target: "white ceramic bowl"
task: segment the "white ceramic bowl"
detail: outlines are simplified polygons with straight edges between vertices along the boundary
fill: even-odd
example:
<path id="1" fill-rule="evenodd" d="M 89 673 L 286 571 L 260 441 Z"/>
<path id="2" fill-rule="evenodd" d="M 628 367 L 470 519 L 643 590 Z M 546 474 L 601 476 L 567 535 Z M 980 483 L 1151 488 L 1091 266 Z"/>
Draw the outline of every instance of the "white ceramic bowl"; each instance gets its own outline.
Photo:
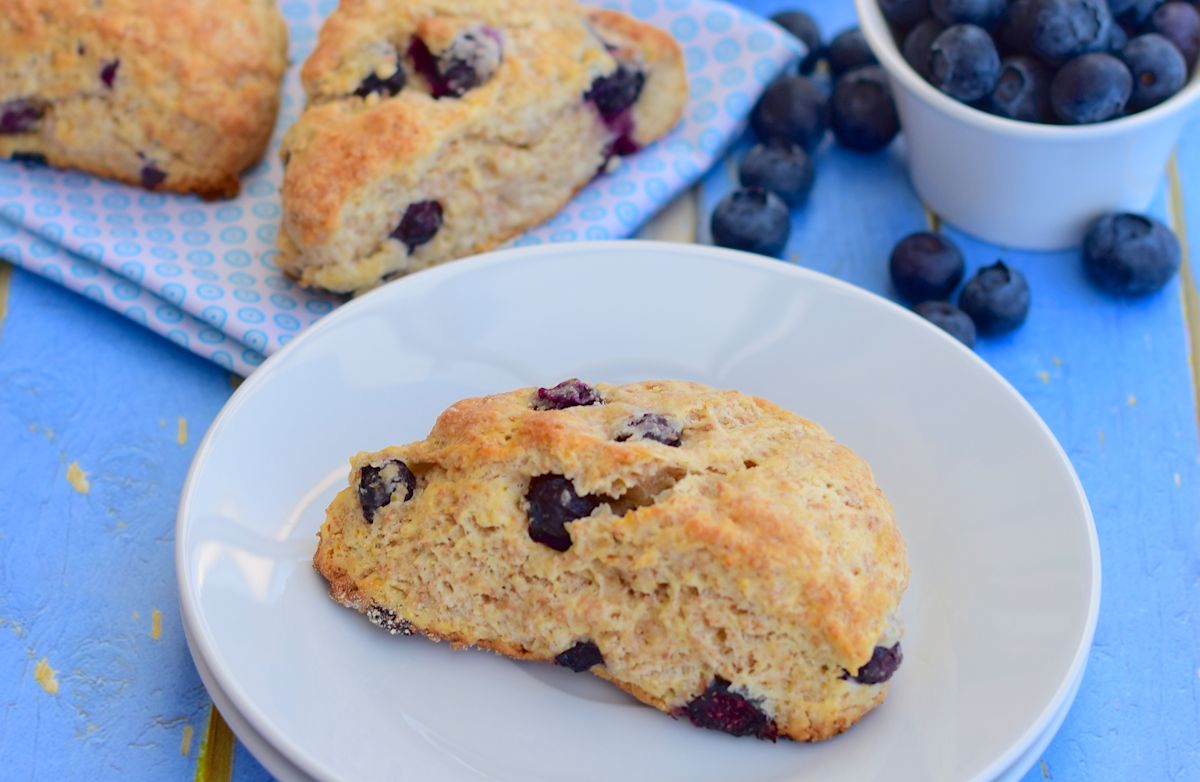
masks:
<path id="1" fill-rule="evenodd" d="M 1078 245 L 1089 222 L 1102 213 L 1117 210 L 1144 211 L 1153 199 L 1172 151 L 1187 123 L 1200 115 L 1200 70 L 1178 95 L 1151 109 L 1114 121 L 1083 126 L 1057 126 L 1014 121 L 985 113 L 944 95 L 915 72 L 903 57 L 876 0 L 855 0 L 863 34 L 890 77 L 905 136 L 910 174 L 917 192 L 929 207 L 954 226 L 994 244 L 1032 250 L 1052 250 Z"/>

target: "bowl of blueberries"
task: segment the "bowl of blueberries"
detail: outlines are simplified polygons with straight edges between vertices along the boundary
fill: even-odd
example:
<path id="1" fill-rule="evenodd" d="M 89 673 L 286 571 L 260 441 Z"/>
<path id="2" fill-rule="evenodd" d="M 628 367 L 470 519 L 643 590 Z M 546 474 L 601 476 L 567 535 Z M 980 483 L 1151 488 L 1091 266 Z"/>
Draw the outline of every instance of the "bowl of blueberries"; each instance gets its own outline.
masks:
<path id="1" fill-rule="evenodd" d="M 1191 0 L 855 0 L 864 38 L 888 75 L 905 137 L 911 178 L 922 200 L 949 222 L 991 243 L 1031 250 L 1051 250 L 1073 246 L 1098 215 L 1109 212 L 1144 210 L 1153 198 L 1174 147 L 1188 122 L 1200 115 L 1200 78 L 1195 74 L 1200 47 L 1200 8 Z"/>

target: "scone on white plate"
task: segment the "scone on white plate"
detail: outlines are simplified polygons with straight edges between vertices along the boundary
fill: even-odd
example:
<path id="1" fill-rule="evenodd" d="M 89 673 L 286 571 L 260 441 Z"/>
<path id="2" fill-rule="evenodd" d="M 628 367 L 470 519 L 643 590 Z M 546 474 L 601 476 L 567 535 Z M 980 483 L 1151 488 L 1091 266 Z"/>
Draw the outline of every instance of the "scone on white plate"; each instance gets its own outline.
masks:
<path id="1" fill-rule="evenodd" d="M 553 216 L 616 155 L 630 154 L 664 135 L 678 122 L 687 98 L 685 67 L 679 46 L 667 33 L 616 12 L 584 7 L 572 0 L 343 0 L 321 29 L 317 46 L 301 71 L 309 105 L 287 135 L 282 153 L 285 164 L 278 264 L 304 285 L 339 292 L 363 291 L 395 276 L 488 249 Z"/>
<path id="2" fill-rule="evenodd" d="M 767 739 L 820 740 L 842 732 L 883 701 L 901 657 L 898 605 L 908 580 L 907 552 L 890 507 L 866 463 L 817 425 L 756 397 L 679 380 L 591 386 L 573 379 L 553 388 L 527 389 L 455 403 L 441 415 L 426 440 L 353 457 L 348 485 L 329 506 L 314 561 L 335 599 L 395 634 L 416 634 L 594 673 L 654 707 L 702 727 Z"/>

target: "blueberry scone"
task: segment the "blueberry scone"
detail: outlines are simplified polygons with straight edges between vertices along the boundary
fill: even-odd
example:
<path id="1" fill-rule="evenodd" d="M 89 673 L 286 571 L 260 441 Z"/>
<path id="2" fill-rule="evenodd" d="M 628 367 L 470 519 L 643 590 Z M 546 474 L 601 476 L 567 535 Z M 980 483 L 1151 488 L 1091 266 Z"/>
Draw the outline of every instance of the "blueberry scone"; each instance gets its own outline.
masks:
<path id="1" fill-rule="evenodd" d="M 287 30 L 274 0 L 106 0 L 99 2 L 56 0 L 0 0 L 0 156 L 78 169 L 154 190 L 195 193 L 209 198 L 236 195 L 241 173 L 261 157 L 273 128 L 280 99 L 281 80 L 286 66 Z"/>
<path id="2" fill-rule="evenodd" d="M 361 291 L 395 276 L 490 248 L 551 217 L 617 155 L 628 154 L 666 134 L 680 118 L 688 94 L 680 47 L 666 33 L 617 12 L 585 8 L 572 0 L 344 0 L 325 23 L 301 75 L 309 104 L 284 141 L 283 219 L 279 236 L 279 265 L 303 284 L 339 292 Z"/>
<path id="3" fill-rule="evenodd" d="M 884 700 L 890 677 L 901 662 L 899 602 L 908 580 L 905 546 L 889 504 L 863 461 L 819 426 L 761 399 L 683 381 L 590 386 L 573 379 L 552 388 L 528 389 L 455 403 L 441 415 L 426 440 L 353 457 L 349 485 L 329 505 L 314 560 L 335 598 L 391 632 L 486 648 L 517 658 L 555 662 L 576 671 L 591 671 L 660 710 L 707 728 L 767 739 L 821 740 L 843 731 Z"/>

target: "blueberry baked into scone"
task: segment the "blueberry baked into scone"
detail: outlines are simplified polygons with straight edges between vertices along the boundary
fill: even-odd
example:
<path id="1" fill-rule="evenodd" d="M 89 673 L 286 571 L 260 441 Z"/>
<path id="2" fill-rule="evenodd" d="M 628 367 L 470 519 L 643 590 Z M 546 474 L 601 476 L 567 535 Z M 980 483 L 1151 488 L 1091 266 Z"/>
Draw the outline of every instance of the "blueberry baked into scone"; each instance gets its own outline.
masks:
<path id="1" fill-rule="evenodd" d="M 274 126 L 286 63 L 287 29 L 274 0 L 0 0 L 0 156 L 82 170 L 149 189 L 198 194 L 210 198 L 236 195 L 240 174 L 260 159 Z"/>
<path id="2" fill-rule="evenodd" d="M 283 215 L 277 263 L 304 285 L 340 292 L 363 291 L 395 276 L 488 249 L 553 216 L 616 155 L 630 154 L 664 135 L 679 121 L 688 94 L 681 49 L 667 33 L 617 12 L 587 8 L 569 0 L 343 0 L 323 26 L 315 49 L 301 71 L 309 105 L 284 139 Z"/>
<path id="3" fill-rule="evenodd" d="M 349 485 L 331 501 L 313 563 L 330 584 L 332 597 L 394 634 L 414 634 L 593 672 L 645 703 L 698 726 L 766 739 L 821 740 L 842 732 L 881 702 L 902 656 L 897 608 L 908 579 L 906 552 L 893 512 L 866 463 L 817 425 L 759 398 L 689 382 L 671 381 L 592 386 L 573 379 L 551 388 L 529 389 L 458 402 L 442 413 L 426 440 L 353 457 Z"/>

